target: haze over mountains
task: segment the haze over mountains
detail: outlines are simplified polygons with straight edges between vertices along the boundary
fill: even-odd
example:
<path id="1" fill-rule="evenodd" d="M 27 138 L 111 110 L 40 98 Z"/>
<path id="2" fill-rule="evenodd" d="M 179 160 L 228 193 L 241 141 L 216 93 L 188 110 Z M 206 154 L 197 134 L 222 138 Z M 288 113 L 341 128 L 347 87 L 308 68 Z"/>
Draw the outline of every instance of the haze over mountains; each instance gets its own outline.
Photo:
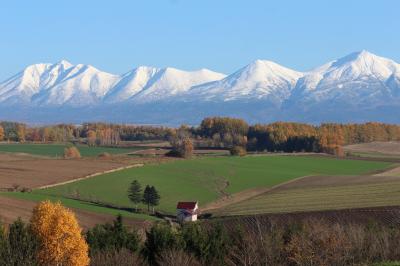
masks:
<path id="1" fill-rule="evenodd" d="M 0 84 L 0 119 L 19 120 L 38 123 L 100 121 L 174 125 L 182 123 L 197 124 L 204 116 L 217 115 L 226 115 L 243 118 L 251 122 L 269 122 L 279 120 L 295 121 L 315 123 L 326 122 L 355 122 L 376 121 L 400 123 L 400 65 L 392 60 L 377 56 L 366 51 L 361 51 L 330 62 L 309 72 L 299 72 L 279 65 L 271 61 L 257 60 L 227 76 L 210 70 L 186 71 L 170 68 L 139 67 L 121 75 L 112 74 L 101 71 L 90 65 L 74 65 L 66 61 L 61 61 L 55 64 L 33 64 Z"/>

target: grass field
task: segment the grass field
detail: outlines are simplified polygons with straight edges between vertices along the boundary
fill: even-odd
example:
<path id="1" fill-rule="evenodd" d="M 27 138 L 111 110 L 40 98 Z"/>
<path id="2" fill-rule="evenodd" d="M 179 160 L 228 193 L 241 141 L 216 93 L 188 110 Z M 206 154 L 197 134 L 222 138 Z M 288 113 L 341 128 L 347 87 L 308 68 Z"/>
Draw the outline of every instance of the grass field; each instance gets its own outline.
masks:
<path id="1" fill-rule="evenodd" d="M 90 203 L 77 200 L 69 199 L 58 197 L 46 196 L 48 197 L 44 198 L 55 202 L 59 201 L 65 206 L 71 208 L 79 209 L 92 212 L 104 214 L 108 214 L 116 217 L 119 213 L 125 217 L 129 217 L 134 218 L 140 220 L 150 220 L 154 221 L 159 220 L 158 218 L 144 214 L 136 213 L 131 212 L 127 210 L 122 210 L 104 207 L 100 206 Z M 0 195 L 13 198 L 27 200 L 37 202 L 44 200 L 42 195 L 31 193 L 13 192 L 15 193 L 2 192 Z"/>
<path id="2" fill-rule="evenodd" d="M 221 215 L 241 215 L 271 213 L 280 213 L 302 211 L 326 210 L 386 206 L 398 206 L 400 202 L 400 178 L 395 179 L 391 178 L 380 177 L 372 182 L 366 181 L 365 183 L 355 182 L 346 184 L 342 178 L 336 185 L 334 181 L 329 185 L 316 187 L 311 184 L 303 184 L 299 181 L 299 186 L 285 188 L 265 193 L 264 194 L 242 202 L 228 206 L 222 210 L 215 212 Z"/>
<path id="3" fill-rule="evenodd" d="M 270 187 L 298 177 L 312 175 L 356 175 L 363 174 L 390 166 L 390 163 L 349 160 L 342 160 L 331 158 L 300 156 L 250 156 L 246 157 L 230 157 L 206 158 L 187 160 L 180 160 L 158 165 L 149 165 L 139 168 L 124 170 L 65 185 L 42 190 L 36 190 L 31 193 L 23 194 L 24 198 L 37 200 L 52 197 L 61 198 L 79 194 L 81 199 L 90 199 L 122 206 L 132 206 L 127 197 L 127 190 L 131 182 L 136 179 L 143 185 L 153 185 L 159 190 L 161 197 L 159 209 L 174 214 L 177 201 L 187 200 L 198 200 L 201 205 L 211 202 L 227 194 L 233 194 L 248 189 L 263 187 Z M 15 194 L 19 198 L 21 194 Z"/>
<path id="4" fill-rule="evenodd" d="M 33 144 L 25 143 L 23 144 L 0 144 L 0 152 L 19 153 L 25 153 L 35 155 L 54 157 L 62 157 L 64 153 L 64 147 L 70 146 L 67 144 Z M 128 153 L 142 148 L 129 147 L 125 148 L 101 147 L 91 147 L 84 145 L 77 145 L 78 148 L 82 156 L 87 157 L 96 156 L 104 152 L 112 154 L 119 154 Z"/>

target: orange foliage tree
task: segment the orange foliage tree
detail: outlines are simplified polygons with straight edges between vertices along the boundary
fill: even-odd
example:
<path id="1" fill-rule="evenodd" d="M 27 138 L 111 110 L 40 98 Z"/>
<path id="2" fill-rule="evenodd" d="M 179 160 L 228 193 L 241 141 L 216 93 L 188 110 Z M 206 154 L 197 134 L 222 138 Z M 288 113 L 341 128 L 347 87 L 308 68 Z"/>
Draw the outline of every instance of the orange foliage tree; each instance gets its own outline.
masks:
<path id="1" fill-rule="evenodd" d="M 91 130 L 90 129 L 87 133 L 87 144 L 90 146 L 94 146 L 96 145 L 97 135 L 95 131 Z"/>
<path id="2" fill-rule="evenodd" d="M 31 226 L 33 231 L 37 236 L 40 243 L 40 247 L 37 255 L 41 264 L 46 265 L 80 266 L 88 266 L 90 261 L 88 254 L 88 246 L 82 234 L 82 231 L 73 212 L 64 207 L 59 203 L 53 203 L 49 201 L 45 201 L 40 203 L 34 208 L 31 220 Z"/>
<path id="3" fill-rule="evenodd" d="M 73 147 L 68 147 L 64 149 L 64 158 L 69 159 L 76 159 L 81 158 L 81 155 L 79 151 L 76 147 L 72 146 Z"/>
<path id="4" fill-rule="evenodd" d="M 0 124 L 0 141 L 4 140 L 4 130 L 2 126 Z"/>

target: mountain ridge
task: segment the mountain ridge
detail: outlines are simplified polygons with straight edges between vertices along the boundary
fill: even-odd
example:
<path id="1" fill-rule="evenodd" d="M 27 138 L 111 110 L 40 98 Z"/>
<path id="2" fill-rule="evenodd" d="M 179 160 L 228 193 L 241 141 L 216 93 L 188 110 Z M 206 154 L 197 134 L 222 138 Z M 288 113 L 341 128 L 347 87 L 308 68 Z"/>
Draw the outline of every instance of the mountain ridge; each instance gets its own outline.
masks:
<path id="1" fill-rule="evenodd" d="M 186 71 L 173 68 L 161 68 L 141 66 L 120 75 L 104 72 L 90 65 L 74 65 L 65 60 L 52 64 L 32 64 L 0 84 L 0 119 L 11 119 L 16 116 L 32 120 L 39 119 L 39 112 L 41 121 L 51 120 L 50 116 L 55 115 L 69 120 L 74 119 L 73 110 L 92 110 L 92 117 L 88 116 L 80 118 L 112 121 L 124 119 L 130 122 L 161 122 L 176 121 L 196 123 L 204 116 L 213 115 L 232 115 L 258 122 L 278 120 L 294 120 L 313 123 L 323 121 L 340 122 L 346 120 L 363 122 L 369 120 L 388 120 L 394 122 L 400 122 L 393 114 L 400 110 L 400 65 L 393 60 L 378 56 L 363 50 L 329 62 L 308 72 L 300 72 L 267 60 L 256 60 L 228 75 L 205 69 Z M 13 112 L 8 112 L 7 107 L 13 108 Z"/>

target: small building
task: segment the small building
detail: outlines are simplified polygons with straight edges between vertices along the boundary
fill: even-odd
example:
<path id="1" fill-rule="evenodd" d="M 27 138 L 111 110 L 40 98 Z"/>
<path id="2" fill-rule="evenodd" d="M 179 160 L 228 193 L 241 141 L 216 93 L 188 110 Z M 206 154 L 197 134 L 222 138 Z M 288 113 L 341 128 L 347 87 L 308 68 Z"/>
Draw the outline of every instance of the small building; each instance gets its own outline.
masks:
<path id="1" fill-rule="evenodd" d="M 198 202 L 178 202 L 177 207 L 177 220 L 180 222 L 196 221 L 197 220 L 198 208 Z"/>

